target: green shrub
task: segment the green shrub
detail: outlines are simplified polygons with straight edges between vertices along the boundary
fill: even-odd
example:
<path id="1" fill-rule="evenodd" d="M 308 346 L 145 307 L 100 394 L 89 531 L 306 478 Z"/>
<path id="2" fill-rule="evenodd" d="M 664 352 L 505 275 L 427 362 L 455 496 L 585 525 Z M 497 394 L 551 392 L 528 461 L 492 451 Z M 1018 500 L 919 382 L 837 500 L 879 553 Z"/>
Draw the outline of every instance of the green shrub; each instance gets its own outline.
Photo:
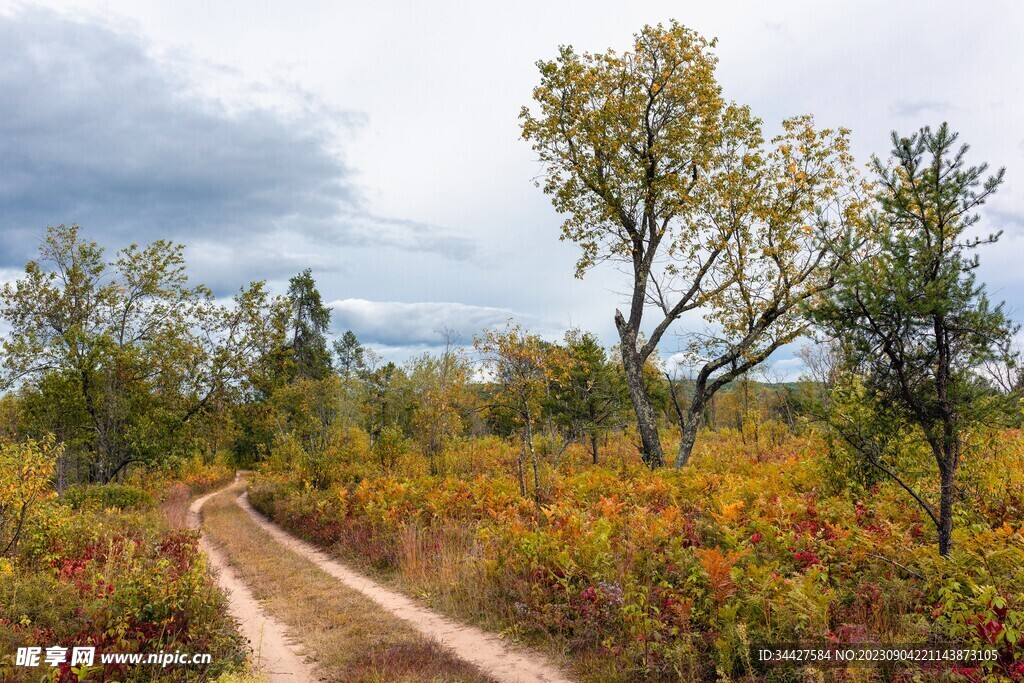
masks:
<path id="1" fill-rule="evenodd" d="M 154 508 L 155 504 L 154 499 L 149 494 L 142 490 L 131 486 L 114 484 L 74 486 L 67 489 L 60 495 L 60 500 L 74 509 L 87 509 L 91 508 L 106 509 L 111 508 L 123 510 L 149 510 Z"/>

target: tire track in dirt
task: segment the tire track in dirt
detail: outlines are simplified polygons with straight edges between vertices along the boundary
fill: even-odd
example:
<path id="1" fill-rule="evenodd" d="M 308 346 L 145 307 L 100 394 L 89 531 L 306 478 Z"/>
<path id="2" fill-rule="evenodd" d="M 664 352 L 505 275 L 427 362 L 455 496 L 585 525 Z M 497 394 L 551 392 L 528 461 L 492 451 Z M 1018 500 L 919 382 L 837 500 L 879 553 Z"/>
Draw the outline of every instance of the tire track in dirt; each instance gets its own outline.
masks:
<path id="1" fill-rule="evenodd" d="M 297 654 L 282 624 L 265 613 L 244 582 L 237 577 L 222 554 L 209 541 L 205 536 L 201 536 L 200 545 L 216 575 L 217 583 L 228 593 L 228 612 L 239 624 L 241 632 L 249 641 L 253 649 L 256 672 L 266 677 L 269 683 L 318 683 L 319 679 L 313 675 L 311 669 Z M 190 506 L 190 526 L 201 530 L 201 508 L 207 500 L 231 488 L 233 484 L 196 499 Z"/>
<path id="2" fill-rule="evenodd" d="M 477 628 L 456 622 L 418 604 L 410 598 L 387 588 L 352 570 L 313 545 L 296 537 L 265 518 L 248 503 L 247 494 L 235 498 L 237 503 L 250 514 L 257 524 L 285 548 L 307 559 L 328 574 L 372 600 L 389 613 L 405 621 L 413 628 L 425 636 L 434 639 L 458 657 L 476 666 L 484 673 L 503 683 L 573 683 L 573 681 L 542 655 L 514 647 L 496 635 Z"/>

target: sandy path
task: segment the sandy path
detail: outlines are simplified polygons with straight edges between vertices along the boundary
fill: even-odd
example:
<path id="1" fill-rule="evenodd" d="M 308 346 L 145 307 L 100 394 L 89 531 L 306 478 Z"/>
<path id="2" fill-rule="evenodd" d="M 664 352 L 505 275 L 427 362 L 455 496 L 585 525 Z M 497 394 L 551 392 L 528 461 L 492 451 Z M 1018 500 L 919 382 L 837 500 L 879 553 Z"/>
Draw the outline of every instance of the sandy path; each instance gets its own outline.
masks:
<path id="1" fill-rule="evenodd" d="M 316 683 L 320 680 L 313 675 L 308 665 L 300 658 L 289 644 L 289 640 L 282 624 L 266 614 L 247 587 L 234 573 L 224 557 L 205 537 L 201 537 L 200 546 L 209 559 L 210 566 L 216 570 L 218 584 L 227 592 L 229 600 L 228 613 L 239 622 L 242 634 L 249 640 L 254 652 L 254 663 L 258 673 L 264 675 L 270 683 Z M 196 499 L 190 506 L 190 524 L 195 528 L 200 528 L 201 521 L 200 512 L 203 505 L 208 499 L 226 490 L 229 486 Z"/>
<path id="2" fill-rule="evenodd" d="M 515 648 L 497 636 L 474 627 L 461 624 L 419 605 L 408 597 L 386 588 L 366 577 L 353 571 L 311 544 L 293 536 L 268 520 L 254 510 L 244 495 L 236 499 L 252 518 L 280 544 L 312 562 L 322 570 L 371 599 L 388 612 L 408 622 L 411 627 L 424 635 L 437 641 L 460 658 L 477 666 L 484 673 L 503 683 L 572 683 L 570 679 L 542 656 Z"/>

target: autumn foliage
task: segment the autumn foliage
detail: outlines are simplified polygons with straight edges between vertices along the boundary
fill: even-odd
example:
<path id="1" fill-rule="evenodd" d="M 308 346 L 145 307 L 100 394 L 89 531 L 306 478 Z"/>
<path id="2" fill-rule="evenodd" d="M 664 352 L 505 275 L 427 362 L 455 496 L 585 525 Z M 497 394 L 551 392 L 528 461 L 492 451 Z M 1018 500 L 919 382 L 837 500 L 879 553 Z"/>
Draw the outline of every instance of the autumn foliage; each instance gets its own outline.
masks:
<path id="1" fill-rule="evenodd" d="M 1024 535 L 1019 524 L 1024 507 L 1024 435 L 1012 431 L 993 438 L 971 476 L 972 491 L 956 551 L 947 562 L 921 537 L 935 534 L 917 507 L 889 485 L 856 494 L 823 474 L 832 464 L 818 438 L 790 438 L 782 448 L 743 444 L 735 430 L 704 434 L 692 469 L 650 472 L 627 443 L 610 443 L 607 466 L 592 466 L 582 448 L 570 449 L 562 476 L 554 481 L 551 501 L 539 509 L 520 492 L 512 467 L 519 446 L 488 440 L 470 442 L 447 456 L 458 475 L 438 478 L 412 467 L 316 491 L 283 472 L 262 474 L 250 494 L 254 503 L 277 521 L 454 614 L 569 653 L 586 681 L 649 680 L 761 679 L 771 673 L 753 663 L 753 650 L 760 642 L 918 643 L 936 640 L 999 648 L 998 663 L 959 672 L 960 681 L 1024 675 L 1024 649 L 1018 644 L 1024 624 Z M 912 672 L 878 669 L 870 680 L 912 680 Z M 995 462 L 1020 464 L 1008 475 Z"/>
<path id="2" fill-rule="evenodd" d="M 0 486 L 0 511 L 10 509 L 10 502 L 25 500 L 26 492 L 36 497 L 23 518 L 21 542 L 0 561 L 0 681 L 38 681 L 40 673 L 59 683 L 92 680 L 147 681 L 177 681 L 185 675 L 213 680 L 221 673 L 240 669 L 248 652 L 225 611 L 225 597 L 215 586 L 198 547 L 198 532 L 169 526 L 156 509 L 156 500 L 180 491 L 156 476 L 147 482 L 149 491 L 131 486 L 96 486 L 71 490 L 59 498 L 50 486 L 53 458 L 46 445 L 29 443 L 16 448 L 24 459 L 21 469 L 0 469 L 4 476 L 14 470 L 21 478 L 19 491 Z M 98 654 L 93 666 L 70 666 L 68 661 L 55 667 L 16 667 L 13 656 L 18 647 L 43 647 L 93 646 L 97 653 L 143 653 L 174 652 L 211 653 L 212 663 L 184 673 L 180 668 L 161 670 L 159 666 L 100 665 Z"/>

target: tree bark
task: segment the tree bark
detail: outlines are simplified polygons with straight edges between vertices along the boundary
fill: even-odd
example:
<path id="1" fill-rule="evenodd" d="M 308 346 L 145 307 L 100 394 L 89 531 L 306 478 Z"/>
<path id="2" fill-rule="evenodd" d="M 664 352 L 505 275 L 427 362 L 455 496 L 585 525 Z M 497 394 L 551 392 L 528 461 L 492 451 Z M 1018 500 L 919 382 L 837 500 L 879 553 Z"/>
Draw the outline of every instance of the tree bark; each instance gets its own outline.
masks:
<path id="1" fill-rule="evenodd" d="M 635 349 L 635 341 L 630 342 L 624 338 L 621 345 L 623 361 L 627 385 L 637 420 L 638 431 L 642 444 L 642 456 L 645 463 L 653 469 L 664 466 L 665 461 L 659 436 L 656 417 L 643 381 L 643 363 Z"/>
<path id="2" fill-rule="evenodd" d="M 955 470 L 948 464 L 942 468 L 940 475 L 941 479 L 938 533 L 939 550 L 940 556 L 947 557 L 950 553 L 952 545 L 953 511 L 953 505 L 955 493 Z"/>
<path id="3" fill-rule="evenodd" d="M 685 418 L 680 425 L 681 431 L 681 439 L 680 446 L 673 464 L 675 468 L 682 468 L 687 464 L 692 452 L 696 439 L 702 413 L 706 404 L 706 399 L 699 387 L 695 391 L 690 405 L 686 412 Z"/>
<path id="4" fill-rule="evenodd" d="M 621 312 L 617 310 L 614 318 L 620 338 L 620 348 L 628 390 L 637 420 L 637 425 L 642 444 L 642 459 L 652 469 L 664 466 L 665 461 L 659 436 L 656 417 L 643 378 L 643 370 L 644 360 L 637 348 L 638 321 L 640 317 L 632 313 L 628 323 Z M 634 301 L 634 308 L 642 308 L 642 298 L 639 307 Z"/>
<path id="5" fill-rule="evenodd" d="M 539 506 L 541 502 L 541 491 L 538 456 L 534 445 L 531 422 L 532 416 L 527 411 L 526 440 L 530 451 L 534 482 L 534 501 Z"/>
<path id="6" fill-rule="evenodd" d="M 521 494 L 524 498 L 526 495 L 526 491 L 524 467 L 524 461 L 527 448 L 527 442 L 525 432 L 523 435 L 522 444 L 518 455 L 517 464 L 517 469 L 518 481 Z"/>

